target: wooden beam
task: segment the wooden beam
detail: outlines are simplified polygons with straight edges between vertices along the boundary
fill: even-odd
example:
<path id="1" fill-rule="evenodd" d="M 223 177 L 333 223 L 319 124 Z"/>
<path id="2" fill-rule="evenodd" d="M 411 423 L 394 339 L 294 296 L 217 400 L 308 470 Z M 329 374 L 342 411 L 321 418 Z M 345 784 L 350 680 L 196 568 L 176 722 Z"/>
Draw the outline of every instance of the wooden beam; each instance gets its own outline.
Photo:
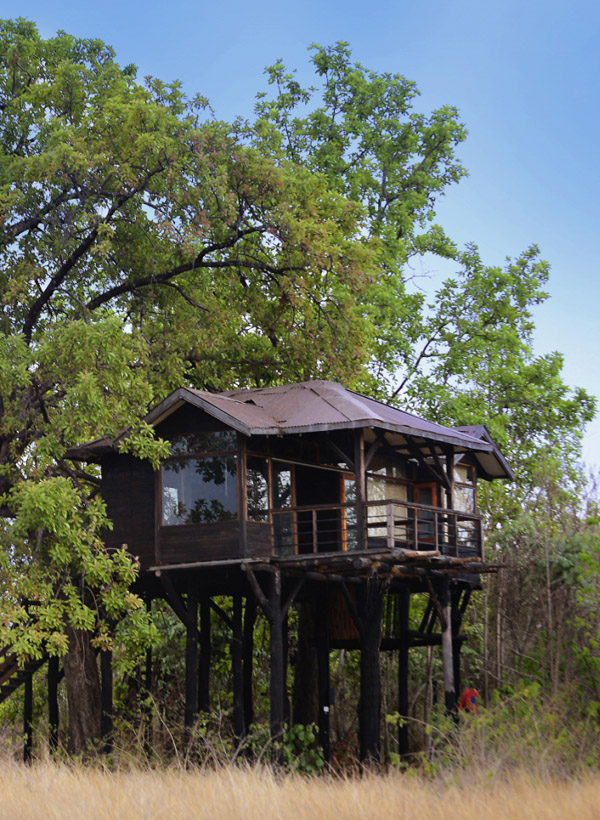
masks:
<path id="1" fill-rule="evenodd" d="M 199 646 L 198 675 L 198 711 L 206 713 L 210 712 L 210 674 L 211 652 L 211 614 L 210 599 L 205 597 L 201 600 L 200 607 L 200 623 Z"/>
<path id="2" fill-rule="evenodd" d="M 211 598 L 209 601 L 209 606 L 232 631 L 234 628 L 234 623 L 231 617 Z"/>
<path id="3" fill-rule="evenodd" d="M 362 550 L 367 546 L 365 513 L 366 491 L 365 459 L 364 452 L 364 439 L 363 430 L 361 428 L 354 430 L 354 464 L 356 499 L 357 549 Z"/>
<path id="4" fill-rule="evenodd" d="M 111 754 L 113 750 L 113 716 L 114 712 L 113 701 L 113 685 L 112 652 L 111 648 L 100 651 L 101 685 L 101 737 L 103 741 L 103 750 L 105 754 Z"/>
<path id="5" fill-rule="evenodd" d="M 242 743 L 245 736 L 243 656 L 243 640 L 242 599 L 241 595 L 234 595 L 233 603 L 232 634 L 230 648 L 233 685 L 233 726 L 235 739 L 238 745 Z"/>
<path id="6" fill-rule="evenodd" d="M 341 462 L 345 463 L 351 472 L 354 472 L 354 463 L 352 459 L 337 445 L 328 437 L 330 436 L 325 436 L 324 440 L 331 451 L 339 458 Z"/>
<path id="7" fill-rule="evenodd" d="M 265 615 L 271 624 L 274 614 L 271 609 L 270 603 L 262 590 L 253 570 L 248 564 L 242 564 L 241 568 L 246 574 L 252 590 Z"/>
<path id="8" fill-rule="evenodd" d="M 257 607 L 256 600 L 251 596 L 246 599 L 244 616 L 243 653 L 243 667 L 244 685 L 243 689 L 244 697 L 244 725 L 245 733 L 247 734 L 254 720 L 253 699 L 253 656 L 254 630 L 257 614 Z"/>
<path id="9" fill-rule="evenodd" d="M 185 687 L 185 701 L 184 724 L 188 741 L 191 739 L 191 730 L 196 719 L 198 700 L 198 589 L 193 575 L 188 581 L 186 616 Z"/>
<path id="10" fill-rule="evenodd" d="M 33 674 L 30 670 L 26 670 L 25 674 L 24 687 L 23 712 L 23 731 L 24 737 L 23 758 L 24 762 L 30 764 L 32 760 L 33 734 Z"/>
<path id="11" fill-rule="evenodd" d="M 59 716 L 58 690 L 59 676 L 59 658 L 56 656 L 51 656 L 48 661 L 47 677 L 48 693 L 48 715 L 49 733 L 48 738 L 49 750 L 51 754 L 57 750 L 58 746 Z"/>
<path id="12" fill-rule="evenodd" d="M 330 691 L 331 687 L 330 678 L 330 627 L 327 589 L 323 589 L 319 595 L 318 603 L 316 637 L 318 674 L 318 698 L 319 708 L 318 719 L 319 741 L 322 751 L 324 761 L 328 767 L 331 762 L 330 735 Z"/>
<path id="13" fill-rule="evenodd" d="M 278 766 L 283 764 L 284 705 L 284 667 L 281 608 L 281 578 L 279 574 L 274 574 L 269 576 L 269 589 L 268 606 L 271 616 L 269 620 L 270 624 L 270 719 L 271 739 L 274 744 L 274 761 Z"/>
<path id="14" fill-rule="evenodd" d="M 435 450 L 435 446 L 429 443 L 428 448 L 429 452 L 435 463 L 437 468 L 437 472 L 440 478 L 441 482 L 447 490 L 450 490 L 450 479 L 439 456 Z"/>
<path id="15" fill-rule="evenodd" d="M 448 713 L 453 713 L 456 709 L 456 694 L 454 678 L 453 647 L 450 602 L 449 582 L 448 579 L 444 579 L 441 585 L 440 602 L 444 616 L 444 621 L 442 625 L 442 657 L 444 684 L 445 702 L 445 706 Z"/>
<path id="16" fill-rule="evenodd" d="M 400 647 L 398 653 L 398 711 L 401 721 L 398 727 L 398 749 L 401 757 L 406 757 L 409 751 L 408 738 L 409 696 L 408 680 L 409 676 L 409 657 L 410 641 L 409 632 L 410 592 L 408 588 L 403 588 L 398 594 Z"/>
<path id="17" fill-rule="evenodd" d="M 339 586 L 348 608 L 349 612 L 356 627 L 361 635 L 364 629 L 363 620 L 350 594 L 344 579 L 340 579 Z"/>
<path id="18" fill-rule="evenodd" d="M 300 577 L 297 581 L 288 596 L 282 607 L 282 617 L 286 616 L 288 612 L 290 607 L 294 602 L 297 596 L 297 595 L 304 583 L 304 577 Z"/>
<path id="19" fill-rule="evenodd" d="M 360 661 L 360 697 L 358 711 L 359 716 L 360 760 L 366 764 L 379 762 L 379 742 L 381 705 L 380 648 L 382 633 L 383 609 L 383 586 L 375 577 L 363 585 L 360 595 L 360 612 L 363 628 L 360 637 L 361 656 Z"/>

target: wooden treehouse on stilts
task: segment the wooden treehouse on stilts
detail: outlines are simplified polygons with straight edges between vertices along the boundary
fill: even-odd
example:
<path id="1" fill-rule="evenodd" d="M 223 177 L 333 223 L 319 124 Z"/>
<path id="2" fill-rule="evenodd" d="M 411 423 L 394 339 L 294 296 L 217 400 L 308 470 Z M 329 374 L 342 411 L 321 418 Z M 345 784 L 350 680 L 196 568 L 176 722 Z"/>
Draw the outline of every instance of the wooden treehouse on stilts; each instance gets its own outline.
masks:
<path id="1" fill-rule="evenodd" d="M 515 477 L 485 427 L 446 428 L 358 394 L 332 382 L 313 381 L 272 388 L 228 391 L 216 394 L 181 387 L 146 416 L 158 436 L 170 442 L 170 455 L 156 472 L 148 462 L 120 452 L 121 439 L 101 439 L 71 450 L 68 457 L 102 465 L 102 493 L 115 528 L 105 538 L 108 549 L 127 547 L 141 562 L 137 589 L 148 601 L 165 598 L 185 626 L 185 725 L 190 728 L 209 703 L 210 612 L 218 612 L 231 630 L 234 735 L 242 741 L 253 720 L 252 683 L 253 635 L 258 607 L 268 619 L 270 639 L 270 727 L 272 739 L 282 738 L 290 713 L 287 695 L 288 653 L 288 613 L 292 605 L 309 614 L 307 638 L 317 666 L 319 740 L 327 762 L 330 758 L 330 651 L 335 648 L 360 649 L 360 692 L 358 698 L 360 760 L 378 761 L 381 723 L 380 651 L 395 650 L 399 653 L 397 711 L 408 718 L 408 659 L 411 646 L 441 645 L 446 708 L 453 711 L 460 688 L 461 621 L 472 590 L 479 588 L 483 562 L 482 522 L 476 507 L 477 480 Z M 109 653 L 102 653 L 103 731 L 109 741 L 112 724 L 112 676 Z M 410 596 L 423 593 L 429 597 L 419 629 L 409 628 Z M 399 729 L 399 753 L 408 753 L 408 730 L 405 722 Z M 220 595 L 233 599 L 229 615 L 215 601 Z"/>

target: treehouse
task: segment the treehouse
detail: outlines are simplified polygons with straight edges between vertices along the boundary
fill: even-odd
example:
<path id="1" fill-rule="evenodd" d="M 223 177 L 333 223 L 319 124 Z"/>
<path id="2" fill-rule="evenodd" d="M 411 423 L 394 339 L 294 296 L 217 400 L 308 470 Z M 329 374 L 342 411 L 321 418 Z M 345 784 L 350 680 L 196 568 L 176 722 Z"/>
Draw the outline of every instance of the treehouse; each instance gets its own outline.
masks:
<path id="1" fill-rule="evenodd" d="M 281 740 L 286 723 L 317 723 L 326 761 L 330 755 L 329 723 L 331 711 L 330 652 L 333 647 L 360 650 L 359 744 L 361 761 L 378 760 L 381 726 L 380 651 L 397 652 L 397 712 L 409 716 L 408 659 L 412 646 L 441 646 L 446 708 L 452 711 L 460 691 L 461 622 L 472 591 L 480 586 L 481 574 L 494 569 L 483 560 L 482 520 L 477 507 L 477 482 L 515 477 L 484 426 L 446 428 L 326 381 L 314 381 L 271 388 L 228 391 L 216 394 L 185 388 L 177 389 L 145 417 L 170 449 L 159 470 L 121 450 L 125 434 L 70 449 L 67 458 L 101 464 L 101 490 L 114 526 L 106 535 L 107 549 L 127 549 L 139 559 L 140 573 L 135 587 L 151 607 L 153 599 L 165 598 L 185 626 L 185 725 L 191 729 L 199 710 L 210 709 L 211 618 L 218 617 L 230 628 L 234 732 L 241 744 L 254 718 L 254 626 L 259 608 L 268 620 L 270 639 L 270 723 L 272 739 Z M 101 652 L 103 732 L 108 749 L 112 732 L 112 677 L 110 652 Z M 288 697 L 290 607 L 298 607 L 294 661 L 298 695 L 291 709 Z M 57 735 L 56 662 L 49 677 L 49 705 Z M 417 624 L 411 616 L 411 595 L 428 596 Z M 410 749 L 406 722 L 398 730 L 398 752 L 404 756 Z M 153 692 L 152 663 L 148 658 L 144 690 Z M 14 677 L 7 655 L 5 677 Z"/>
<path id="2" fill-rule="evenodd" d="M 103 439 L 71 451 L 70 456 L 99 461 L 102 466 L 102 493 L 115 528 L 106 536 L 107 547 L 126 547 L 139 558 L 142 571 L 223 564 L 256 559 L 298 564 L 305 557 L 368 554 L 404 550 L 467 559 L 482 559 L 481 517 L 477 513 L 477 479 L 512 478 L 511 470 L 484 427 L 449 429 L 378 402 L 331 382 L 315 381 L 272 388 L 231 391 L 215 394 L 184 388 L 175 391 L 146 417 L 158 436 L 170 442 L 170 454 L 156 473 L 149 463 L 119 452 L 121 440 Z"/>

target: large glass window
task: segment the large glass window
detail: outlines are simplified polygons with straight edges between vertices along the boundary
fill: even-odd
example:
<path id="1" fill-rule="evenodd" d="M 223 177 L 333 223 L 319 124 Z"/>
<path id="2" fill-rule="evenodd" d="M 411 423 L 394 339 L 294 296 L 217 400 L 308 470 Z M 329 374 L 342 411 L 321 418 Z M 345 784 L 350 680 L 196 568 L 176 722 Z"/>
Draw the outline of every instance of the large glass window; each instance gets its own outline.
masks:
<path id="1" fill-rule="evenodd" d="M 161 522 L 163 526 L 174 526 L 186 524 L 200 524 L 237 519 L 237 458 L 235 454 L 221 451 L 234 450 L 237 445 L 237 435 L 234 431 L 228 430 L 175 436 L 171 440 L 171 458 L 164 462 L 161 468 L 162 506 Z"/>

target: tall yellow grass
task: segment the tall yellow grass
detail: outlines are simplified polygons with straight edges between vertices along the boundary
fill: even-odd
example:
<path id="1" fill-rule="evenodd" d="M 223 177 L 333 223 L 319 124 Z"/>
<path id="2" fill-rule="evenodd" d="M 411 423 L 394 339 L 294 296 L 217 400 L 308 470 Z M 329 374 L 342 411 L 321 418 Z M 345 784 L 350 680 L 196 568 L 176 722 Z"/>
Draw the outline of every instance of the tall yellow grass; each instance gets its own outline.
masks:
<path id="1" fill-rule="evenodd" d="M 401 774 L 377 775 L 345 779 L 323 778 L 307 779 L 295 776 L 274 776 L 269 770 L 242 770 L 231 767 L 214 771 L 146 770 L 123 772 L 43 763 L 28 767 L 6 762 L 0 771 L 0 817 L 5 820 L 177 820 L 182 817 L 191 820 L 389 820 L 504 820 L 590 820 L 600 818 L 600 778 L 568 782 L 537 781 L 521 774 L 507 781 L 447 784 L 432 783 Z"/>

